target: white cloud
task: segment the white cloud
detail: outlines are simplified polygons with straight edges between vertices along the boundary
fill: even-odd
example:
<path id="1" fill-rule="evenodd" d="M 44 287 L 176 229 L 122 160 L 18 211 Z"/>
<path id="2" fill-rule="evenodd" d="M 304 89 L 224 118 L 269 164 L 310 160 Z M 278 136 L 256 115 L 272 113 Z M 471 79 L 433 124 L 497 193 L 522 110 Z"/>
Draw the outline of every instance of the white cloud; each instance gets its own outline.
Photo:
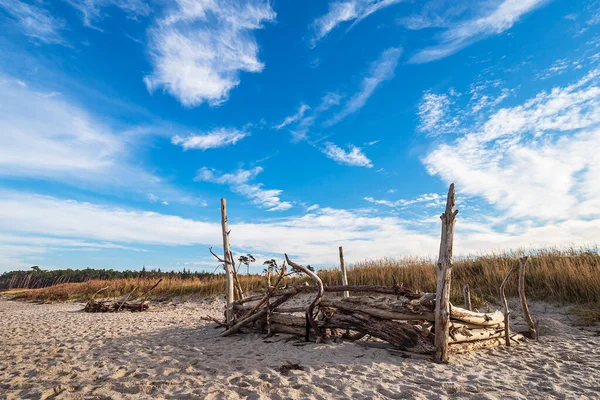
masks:
<path id="1" fill-rule="evenodd" d="M 199 200 L 170 185 L 167 181 L 142 169 L 136 157 L 137 150 L 143 144 L 135 133 L 135 127 L 124 127 L 94 115 L 66 96 L 51 95 L 14 78 L 3 76 L 0 72 L 0 177 L 45 179 L 60 182 L 86 190 L 115 193 L 124 196 L 133 193 L 137 196 L 153 193 L 168 202 L 196 205 Z"/>
<path id="2" fill-rule="evenodd" d="M 248 133 L 234 129 L 218 128 L 206 134 L 200 135 L 190 135 L 186 137 L 182 137 L 178 135 L 174 136 L 171 140 L 173 144 L 182 146 L 184 150 L 195 149 L 205 150 L 213 148 L 218 148 L 236 144 L 236 143 L 249 135 Z"/>
<path id="3" fill-rule="evenodd" d="M 61 34 L 61 30 L 65 29 L 65 24 L 63 20 L 55 18 L 48 10 L 42 8 L 42 4 L 37 5 L 33 4 L 28 4 L 19 0 L 0 0 L 0 9 L 4 9 L 9 17 L 19 24 L 24 34 L 45 43 L 56 44 L 66 44 Z"/>
<path id="4" fill-rule="evenodd" d="M 204 102 L 214 105 L 219 105 L 228 99 L 229 92 L 240 83 L 240 72 L 261 72 L 265 66 L 258 58 L 259 48 L 252 31 L 263 28 L 263 22 L 273 21 L 276 15 L 268 1 L 260 0 L 245 0 L 220 2 L 215 0 L 196 2 L 185 0 L 177 0 L 177 4 L 149 31 L 150 43 L 150 52 L 154 71 L 144 79 L 149 91 L 153 91 L 160 88 L 177 98 L 184 106 L 196 106 Z"/>
<path id="5" fill-rule="evenodd" d="M 285 201 L 281 201 L 280 196 L 283 190 L 273 189 L 263 189 L 263 183 L 250 183 L 263 171 L 263 167 L 258 167 L 248 170 L 240 169 L 233 173 L 227 173 L 223 174 L 213 169 L 202 167 L 198 172 L 195 179 L 197 181 L 210 182 L 220 184 L 229 185 L 232 191 L 248 198 L 255 204 L 261 207 L 269 209 L 266 211 L 284 211 L 292 208 L 292 203 Z"/>
<path id="6" fill-rule="evenodd" d="M 330 142 L 326 142 L 322 152 L 329 158 L 341 164 L 352 166 L 356 166 L 370 168 L 374 167 L 371 161 L 363 152 L 361 148 L 352 145 L 348 145 L 349 151 L 343 149 Z"/>
<path id="7" fill-rule="evenodd" d="M 298 121 L 303 118 L 307 110 L 311 109 L 310 108 L 309 106 L 303 103 L 302 103 L 299 108 L 297 112 L 293 115 L 286 117 L 283 121 L 283 122 L 276 126 L 275 125 L 275 129 L 279 130 L 293 123 Z"/>
<path id="8" fill-rule="evenodd" d="M 89 115 L 83 110 L 59 97 L 46 97 L 12 79 L 0 79 L 0 175 L 20 175 L 37 173 L 42 176 L 55 175 L 58 171 L 67 174 L 101 170 L 112 167 L 124 153 L 124 144 L 109 128 Z"/>
<path id="9" fill-rule="evenodd" d="M 402 52 L 402 48 L 389 48 L 382 53 L 378 60 L 372 63 L 368 75 L 362 80 L 360 90 L 351 97 L 345 104 L 343 109 L 332 118 L 324 124 L 327 126 L 332 126 L 362 108 L 381 83 L 387 80 L 391 80 L 394 76 L 395 70 Z"/>
<path id="10" fill-rule="evenodd" d="M 441 207 L 444 203 L 445 199 L 441 195 L 434 193 L 429 194 L 424 194 L 417 197 L 413 199 L 401 199 L 393 201 L 387 200 L 382 200 L 376 199 L 372 197 L 365 197 L 364 200 L 374 204 L 383 205 L 392 208 L 405 208 L 408 206 L 416 204 L 421 204 L 425 203 L 425 207 L 439 206 Z"/>
<path id="11" fill-rule="evenodd" d="M 490 3 L 495 7 L 478 7 L 486 11 L 471 19 L 452 24 L 447 30 L 442 33 L 438 45 L 422 49 L 409 60 L 410 63 L 424 63 L 434 61 L 448 56 L 453 54 L 467 46 L 488 36 L 500 34 L 513 26 L 521 17 L 548 2 L 550 0 L 495 0 Z"/>
<path id="12" fill-rule="evenodd" d="M 64 0 L 69 4 L 78 10 L 82 15 L 83 22 L 85 26 L 100 30 L 100 29 L 94 26 L 95 22 L 104 18 L 103 9 L 110 7 L 116 7 L 133 17 L 142 16 L 147 16 L 150 14 L 151 10 L 148 4 L 142 0 Z"/>
<path id="13" fill-rule="evenodd" d="M 600 163 L 596 155 L 600 153 L 600 70 L 593 70 L 577 82 L 565 87 L 555 87 L 549 92 L 543 92 L 518 106 L 497 110 L 481 123 L 466 129 L 467 133 L 450 143 L 439 145 L 422 160 L 431 174 L 438 175 L 448 182 L 454 181 L 461 192 L 483 198 L 511 218 L 529 218 L 536 221 L 565 220 L 594 217 L 600 215 L 600 198 L 596 195 L 600 189 Z"/>
<path id="14" fill-rule="evenodd" d="M 420 123 L 418 129 L 423 132 L 434 134 L 451 129 L 459 123 L 455 120 L 448 121 L 448 114 L 451 101 L 448 95 L 444 94 L 436 94 L 429 92 L 425 92 L 418 108 L 418 115 L 420 119 Z"/>
<path id="15" fill-rule="evenodd" d="M 355 21 L 349 29 L 370 15 L 379 10 L 401 2 L 403 0 L 345 0 L 343 1 L 334 1 L 329 3 L 329 8 L 328 13 L 315 19 L 310 27 L 313 32 L 309 40 L 310 47 L 315 47 L 318 42 L 326 36 L 339 25 L 348 21 Z"/>
<path id="16" fill-rule="evenodd" d="M 117 246 L 127 248 L 149 245 L 189 246 L 194 245 L 219 247 L 222 239 L 218 210 L 210 222 L 138 210 L 131 210 L 41 196 L 29 193 L 3 191 L 0 196 L 1 241 L 0 256 L 6 269 L 22 265 L 44 264 L 43 252 L 63 246 Z M 324 208 L 306 214 L 257 222 L 230 223 L 232 245 L 241 252 L 264 254 L 269 257 L 281 257 L 285 251 L 298 262 L 314 265 L 338 265 L 337 247 L 343 244 L 348 262 L 377 258 L 414 255 L 434 257 L 439 249 L 439 217 L 423 232 L 415 231 L 411 223 L 395 217 L 380 217 L 365 211 Z M 488 226 L 470 222 L 459 216 L 455 232 L 455 255 L 511 248 L 525 248 L 576 243 L 593 243 L 600 228 L 600 220 L 555 222 L 542 226 L 524 226 L 515 233 L 497 231 Z M 230 216 L 234 216 L 235 211 L 230 209 Z"/>

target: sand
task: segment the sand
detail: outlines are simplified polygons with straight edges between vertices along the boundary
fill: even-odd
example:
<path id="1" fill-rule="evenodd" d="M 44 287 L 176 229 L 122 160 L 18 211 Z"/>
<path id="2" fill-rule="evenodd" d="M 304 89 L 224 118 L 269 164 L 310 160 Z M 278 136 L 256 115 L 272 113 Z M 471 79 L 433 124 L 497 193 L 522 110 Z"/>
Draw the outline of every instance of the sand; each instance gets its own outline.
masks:
<path id="1" fill-rule="evenodd" d="M 261 399 L 340 398 L 363 399 L 456 399 L 600 399 L 600 337 L 597 332 L 569 327 L 569 321 L 559 308 L 540 305 L 532 307 L 539 319 L 543 336 L 540 342 L 531 342 L 510 348 L 502 347 L 455 357 L 449 365 L 440 365 L 424 360 L 403 359 L 380 349 L 364 348 L 352 343 L 302 345 L 282 334 L 266 340 L 258 334 L 246 334 L 222 339 L 213 324 L 200 320 L 201 316 L 220 316 L 223 303 L 213 300 L 159 306 L 153 311 L 141 313 L 89 314 L 81 312 L 82 304 L 55 304 L 41 305 L 0 300 L 0 399 L 65 399 L 235 399 L 240 398 Z M 305 370 L 292 370 L 285 376 L 277 370 L 286 363 L 298 363 Z"/>

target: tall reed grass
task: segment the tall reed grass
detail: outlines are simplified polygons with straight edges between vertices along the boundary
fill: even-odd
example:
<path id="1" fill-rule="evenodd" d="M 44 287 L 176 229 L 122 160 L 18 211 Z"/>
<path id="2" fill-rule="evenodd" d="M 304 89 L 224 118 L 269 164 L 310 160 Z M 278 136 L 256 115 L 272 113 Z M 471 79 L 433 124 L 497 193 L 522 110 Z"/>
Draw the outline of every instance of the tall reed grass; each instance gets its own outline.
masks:
<path id="1" fill-rule="evenodd" d="M 563 303 L 589 304 L 598 302 L 600 298 L 600 256 L 596 249 L 575 248 L 563 250 L 549 248 L 525 252 L 530 256 L 526 274 L 526 290 L 529 299 Z M 462 300 L 462 288 L 466 283 L 470 287 L 474 303 L 493 302 L 498 298 L 498 290 L 503 278 L 524 252 L 520 251 L 509 251 L 496 254 L 478 255 L 455 259 L 452 274 L 451 299 L 459 304 Z M 348 279 L 351 285 L 392 285 L 394 280 L 416 290 L 427 292 L 435 292 L 435 264 L 433 260 L 414 258 L 386 258 L 377 260 L 363 261 L 349 266 Z M 124 296 L 136 288 L 131 298 L 141 296 L 157 281 L 143 278 L 96 280 L 80 283 L 68 283 L 40 289 L 25 290 L 13 294 L 13 298 L 41 301 L 57 301 L 86 299 L 101 288 L 108 287 L 102 297 L 115 297 Z M 151 293 L 154 299 L 168 299 L 181 296 L 209 297 L 223 294 L 225 289 L 225 276 L 222 274 L 203 279 L 189 279 L 167 278 Z M 266 278 L 259 275 L 241 275 L 241 286 L 249 293 L 265 290 Z M 319 271 L 319 275 L 325 285 L 341 285 L 341 275 L 337 267 Z M 507 286 L 508 293 L 516 296 L 516 277 Z M 296 282 L 306 278 L 295 278 Z"/>

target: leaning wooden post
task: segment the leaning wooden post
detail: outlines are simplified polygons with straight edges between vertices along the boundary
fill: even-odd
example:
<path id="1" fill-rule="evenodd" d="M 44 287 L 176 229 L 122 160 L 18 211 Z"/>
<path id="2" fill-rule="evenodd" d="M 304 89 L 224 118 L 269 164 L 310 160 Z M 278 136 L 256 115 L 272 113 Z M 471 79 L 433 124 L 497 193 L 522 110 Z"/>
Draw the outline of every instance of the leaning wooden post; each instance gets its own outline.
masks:
<path id="1" fill-rule="evenodd" d="M 451 184 L 448 192 L 445 212 L 441 215 L 442 225 L 440 251 L 437 266 L 437 281 L 435 315 L 435 348 L 436 346 L 435 359 L 436 362 L 448 362 L 449 325 L 450 313 L 450 297 L 451 279 L 452 259 L 454 227 L 455 219 L 458 212 L 455 208 L 456 197 L 454 184 Z"/>
<path id="2" fill-rule="evenodd" d="M 510 347 L 510 312 L 507 298 L 505 292 L 505 287 L 510 277 L 518 266 L 513 266 L 508 273 L 501 284 L 500 289 L 500 296 L 503 303 L 504 322 L 505 328 L 504 327 L 505 333 L 505 345 Z"/>
<path id="3" fill-rule="evenodd" d="M 467 284 L 465 284 L 463 288 L 464 299 L 464 303 L 465 309 L 469 310 L 470 311 L 472 310 L 472 306 L 470 292 L 469 285 Z"/>
<path id="4" fill-rule="evenodd" d="M 224 255 L 224 266 L 226 274 L 226 323 L 228 328 L 232 326 L 233 318 L 234 285 L 232 268 L 231 264 L 232 260 L 230 260 L 230 248 L 228 224 L 226 205 L 226 199 L 221 197 L 221 218 Z"/>
<path id="5" fill-rule="evenodd" d="M 339 248 L 340 268 L 341 268 L 342 284 L 344 286 L 348 286 L 348 283 L 347 272 L 344 260 L 343 248 L 341 245 Z M 344 297 L 349 297 L 349 291 L 345 290 L 343 294 Z"/>
<path id="6" fill-rule="evenodd" d="M 525 268 L 527 264 L 528 258 L 527 256 L 520 258 L 520 261 L 518 277 L 518 290 L 522 308 L 524 318 L 528 325 L 530 336 L 537 341 L 538 337 L 538 333 L 536 328 L 535 323 L 529 311 L 525 293 Z"/>

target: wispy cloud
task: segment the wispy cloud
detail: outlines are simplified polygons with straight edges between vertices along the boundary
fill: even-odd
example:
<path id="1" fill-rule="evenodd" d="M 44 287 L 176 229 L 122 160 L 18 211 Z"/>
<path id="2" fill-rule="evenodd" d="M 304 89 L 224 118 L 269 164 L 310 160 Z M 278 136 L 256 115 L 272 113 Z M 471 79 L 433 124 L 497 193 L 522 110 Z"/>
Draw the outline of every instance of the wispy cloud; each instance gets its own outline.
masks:
<path id="1" fill-rule="evenodd" d="M 499 34 L 511 28 L 521 17 L 550 1 L 548 0 L 495 0 L 491 2 L 495 7 L 479 7 L 485 11 L 473 18 L 456 23 L 452 23 L 448 29 L 441 34 L 438 45 L 422 49 L 409 59 L 409 63 L 424 63 L 434 61 L 451 55 L 473 43 L 489 36 Z"/>
<path id="2" fill-rule="evenodd" d="M 402 53 L 402 48 L 389 48 L 382 53 L 378 60 L 372 63 L 368 75 L 361 81 L 360 90 L 353 95 L 345 104 L 342 110 L 325 123 L 325 126 L 332 126 L 362 108 L 380 85 L 384 81 L 392 79 L 399 59 Z"/>
<path id="3" fill-rule="evenodd" d="M 441 206 L 444 202 L 444 198 L 438 194 L 434 193 L 424 194 L 412 199 L 386 200 L 376 199 L 370 196 L 363 199 L 371 203 L 379 205 L 383 205 L 392 208 L 405 208 L 412 205 L 419 204 L 423 204 L 427 207 Z"/>
<path id="4" fill-rule="evenodd" d="M 199 135 L 190 135 L 186 137 L 182 137 L 178 135 L 174 136 L 171 140 L 173 144 L 182 146 L 184 150 L 194 149 L 205 150 L 213 148 L 218 148 L 236 144 L 238 142 L 249 135 L 249 133 L 235 129 L 218 128 L 208 133 Z"/>
<path id="5" fill-rule="evenodd" d="M 99 30 L 102 30 L 95 25 L 95 23 L 101 20 L 107 15 L 103 13 L 103 8 L 104 9 L 110 6 L 119 8 L 124 12 L 133 17 L 142 16 L 147 16 L 151 13 L 151 9 L 145 0 L 64 0 L 81 13 L 83 22 L 85 26 Z"/>
<path id="6" fill-rule="evenodd" d="M 480 196 L 508 216 L 516 218 L 529 218 L 534 221 L 567 220 L 579 221 L 600 215 L 600 202 L 597 194 L 600 189 L 600 164 L 593 155 L 600 151 L 600 70 L 592 70 L 578 81 L 568 86 L 554 88 L 548 92 L 541 92 L 518 106 L 495 110 L 482 121 L 469 126 L 459 138 L 449 143 L 438 146 L 422 160 L 430 173 L 441 177 L 447 181 L 454 181 L 464 194 Z"/>
<path id="7" fill-rule="evenodd" d="M 421 132 L 435 133 L 444 132 L 459 124 L 456 120 L 448 121 L 448 113 L 451 100 L 447 94 L 437 94 L 427 91 L 424 94 L 418 108 L 418 114 L 420 121 L 418 128 Z"/>
<path id="8" fill-rule="evenodd" d="M 136 156 L 137 151 L 143 144 L 130 130 L 135 131 L 135 127 L 125 127 L 104 116 L 95 115 L 67 96 L 47 92 L 33 84 L 28 85 L 18 79 L 0 74 L 0 176 L 23 179 L 29 178 L 50 180 L 100 192 L 107 190 L 114 193 L 116 187 L 121 195 L 134 193 L 138 196 L 153 193 L 171 203 L 198 204 L 197 199 L 170 185 L 168 181 L 144 170 Z"/>
<path id="9" fill-rule="evenodd" d="M 287 117 L 279 124 L 275 126 L 275 129 L 279 130 L 293 123 L 298 121 L 303 118 L 307 110 L 311 109 L 310 108 L 309 106 L 303 103 L 302 103 L 299 108 L 297 112 L 293 115 Z"/>
<path id="10" fill-rule="evenodd" d="M 210 221 L 202 221 L 171 215 L 42 196 L 31 193 L 1 191 L 0 196 L 0 239 L 4 245 L 0 247 L 1 269 L 35 264 L 44 265 L 41 255 L 50 250 L 74 247 L 97 247 L 138 248 L 145 245 L 187 246 L 191 245 L 220 246 L 221 234 L 218 211 Z M 305 214 L 260 221 L 230 222 L 232 245 L 241 251 L 278 257 L 285 252 L 301 262 L 313 265 L 332 265 L 338 262 L 337 246 L 343 243 L 348 261 L 407 255 L 434 256 L 439 246 L 439 217 L 429 223 L 424 231 L 415 230 L 410 222 L 391 216 L 384 217 L 372 214 L 367 210 L 352 210 L 319 208 Z M 524 225 L 516 232 L 497 231 L 485 225 L 470 223 L 461 217 L 455 240 L 455 254 L 459 255 L 501 248 L 517 248 L 594 242 L 600 229 L 600 218 L 584 221 L 567 221 L 541 226 Z"/>
<path id="11" fill-rule="evenodd" d="M 177 0 L 176 5 L 149 31 L 150 51 L 154 71 L 144 78 L 149 92 L 161 88 L 176 98 L 184 105 L 190 107 L 206 102 L 215 107 L 228 99 L 229 92 L 240 83 L 240 71 L 259 73 L 265 66 L 258 58 L 259 48 L 252 31 L 263 28 L 263 22 L 273 21 L 276 15 L 268 1 L 233 0 L 225 2 L 207 1 L 198 3 L 185 0 Z"/>
<path id="12" fill-rule="evenodd" d="M 324 147 L 322 148 L 322 152 L 329 158 L 341 164 L 352 166 L 356 166 L 370 168 L 374 167 L 371 161 L 362 151 L 362 149 L 353 145 L 348 145 L 348 151 L 341 148 L 330 142 L 326 142 Z"/>
<path id="13" fill-rule="evenodd" d="M 32 4 L 28 4 L 20 0 L 0 0 L 0 9 L 4 9 L 8 16 L 19 25 L 22 31 L 25 35 L 33 38 L 45 43 L 54 44 L 67 44 L 62 36 L 61 32 L 65 27 L 65 22 L 52 16 L 51 12 L 44 8 L 42 2 L 38 5 Z"/>
<path id="14" fill-rule="evenodd" d="M 221 173 L 213 169 L 202 167 L 198 172 L 195 179 L 196 181 L 217 183 L 218 184 L 228 185 L 232 191 L 248 198 L 255 204 L 263 208 L 267 208 L 267 211 L 284 211 L 290 209 L 293 205 L 289 202 L 280 200 L 280 196 L 283 190 L 273 189 L 264 189 L 262 183 L 250 183 L 263 171 L 263 167 L 258 167 L 248 170 L 240 169 L 232 173 Z"/>
<path id="15" fill-rule="evenodd" d="M 326 36 L 339 25 L 345 22 L 354 21 L 349 29 L 370 15 L 379 10 L 401 2 L 403 0 L 346 0 L 344 1 L 333 1 L 329 3 L 329 9 L 327 13 L 315 19 L 310 26 L 311 34 L 309 41 L 309 47 L 315 47 L 318 42 Z"/>

